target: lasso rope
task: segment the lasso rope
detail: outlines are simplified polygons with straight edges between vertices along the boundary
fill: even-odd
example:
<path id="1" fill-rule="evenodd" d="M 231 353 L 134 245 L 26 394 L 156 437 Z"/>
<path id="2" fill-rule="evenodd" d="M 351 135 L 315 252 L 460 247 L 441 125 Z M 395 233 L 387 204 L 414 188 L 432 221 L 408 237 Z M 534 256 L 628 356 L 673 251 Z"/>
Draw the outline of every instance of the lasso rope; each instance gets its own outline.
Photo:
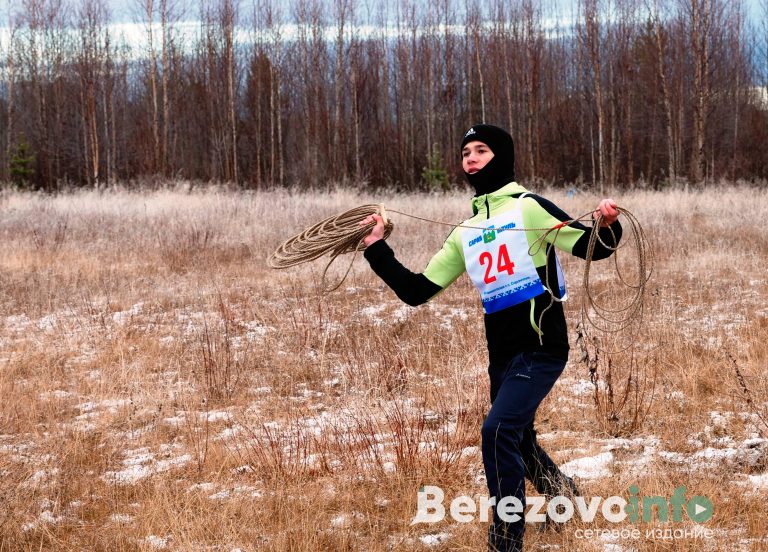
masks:
<path id="1" fill-rule="evenodd" d="M 582 280 L 583 296 L 581 307 L 582 325 L 587 322 L 600 332 L 617 334 L 642 319 L 646 284 L 652 275 L 652 251 L 640 223 L 630 211 L 621 207 L 616 207 L 620 214 L 624 215 L 631 231 L 631 239 L 625 239 L 618 245 L 614 231 L 608 227 L 614 245 L 607 244 L 598 233 L 605 218 L 602 213 L 596 218 L 590 232 L 585 261 L 584 275 Z M 595 248 L 598 242 L 606 249 L 613 251 L 614 266 L 619 279 L 624 286 L 634 290 L 634 294 L 626 305 L 616 308 L 601 304 L 597 301 L 590 285 L 590 270 Z M 637 256 L 635 283 L 628 282 L 618 264 L 618 250 L 630 244 L 635 249 Z M 547 242 L 554 243 L 557 239 L 557 235 L 562 228 L 575 222 L 592 218 L 592 211 L 582 216 L 559 224 L 545 231 L 529 248 L 529 255 L 535 255 Z M 540 314 L 538 323 L 541 328 L 543 316 L 555 302 L 562 302 L 548 286 L 550 265 L 549 260 L 545 265 L 545 286 L 550 296 L 550 303 Z M 628 338 L 625 350 L 633 347 L 633 340 Z M 548 234 L 555 232 L 554 239 L 547 240 Z M 550 248 L 547 253 L 553 252 L 554 248 Z M 610 351 L 616 353 L 622 351 Z"/>
<path id="2" fill-rule="evenodd" d="M 381 214 L 385 225 L 384 239 L 392 233 L 393 225 L 387 218 L 383 205 L 365 204 L 328 218 L 308 228 L 299 234 L 285 241 L 268 259 L 268 265 L 275 269 L 283 269 L 314 260 L 328 253 L 331 258 L 324 269 L 322 277 L 324 291 L 329 292 L 338 289 L 348 275 L 357 253 L 365 248 L 363 240 L 376 224 L 375 221 L 361 227 L 360 221 L 373 214 Z M 330 288 L 325 285 L 327 271 L 339 255 L 355 252 L 344 275 L 336 285 Z"/>
<path id="3" fill-rule="evenodd" d="M 642 318 L 645 286 L 651 274 L 651 250 L 640 223 L 633 214 L 624 208 L 618 207 L 618 211 L 627 219 L 631 233 L 631 242 L 636 251 L 638 259 L 636 277 L 629 283 L 619 268 L 617 250 L 629 242 L 623 240 L 621 245 L 608 245 L 598 234 L 604 218 L 602 214 L 594 219 L 587 250 L 583 281 L 584 299 L 582 306 L 582 318 L 600 331 L 612 333 L 620 332 Z M 328 293 L 339 288 L 349 273 L 358 252 L 365 249 L 363 240 L 377 223 L 373 222 L 361 226 L 359 222 L 373 214 L 381 215 L 385 225 L 384 239 L 392 233 L 393 226 L 383 205 L 366 204 L 325 219 L 284 242 L 267 260 L 270 268 L 283 269 L 317 259 L 328 253 L 330 257 L 322 276 L 324 290 Z M 616 308 L 600 304 L 593 293 L 590 283 L 591 260 L 598 242 L 605 248 L 614 251 L 614 262 L 620 281 L 627 287 L 635 291 L 627 304 Z M 592 210 L 579 217 L 563 222 L 551 228 L 514 228 L 509 230 L 543 233 L 530 245 L 528 252 L 532 256 L 538 253 L 545 244 L 555 242 L 562 228 L 576 222 L 593 220 Z M 344 275 L 336 285 L 330 288 L 325 285 L 328 269 L 339 256 L 346 253 L 354 253 Z M 445 222 L 390 209 L 389 212 L 436 224 L 479 230 L 487 230 L 483 227 Z M 539 328 L 544 314 L 556 302 L 561 301 L 548 286 L 549 280 L 549 268 L 551 263 L 547 262 L 544 285 L 551 297 L 550 304 L 539 315 Z M 554 248 L 549 248 L 547 253 L 553 252 Z M 554 238 L 547 239 L 554 232 Z"/>

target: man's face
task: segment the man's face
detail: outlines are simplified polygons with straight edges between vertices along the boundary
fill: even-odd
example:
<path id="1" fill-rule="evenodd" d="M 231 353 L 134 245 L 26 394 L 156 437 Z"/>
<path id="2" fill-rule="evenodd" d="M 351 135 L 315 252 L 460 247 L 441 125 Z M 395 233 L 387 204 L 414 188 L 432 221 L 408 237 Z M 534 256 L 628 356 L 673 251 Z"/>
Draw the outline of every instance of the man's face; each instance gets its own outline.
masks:
<path id="1" fill-rule="evenodd" d="M 494 157 L 494 153 L 485 143 L 478 141 L 473 141 L 467 143 L 462 150 L 462 167 L 464 171 L 469 174 L 474 174 L 480 170 Z"/>

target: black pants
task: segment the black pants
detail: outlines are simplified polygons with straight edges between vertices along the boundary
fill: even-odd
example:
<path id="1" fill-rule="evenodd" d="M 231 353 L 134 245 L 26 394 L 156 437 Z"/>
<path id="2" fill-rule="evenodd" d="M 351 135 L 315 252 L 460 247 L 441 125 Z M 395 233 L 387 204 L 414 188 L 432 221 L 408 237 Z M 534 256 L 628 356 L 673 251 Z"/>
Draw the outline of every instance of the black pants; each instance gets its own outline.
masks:
<path id="1" fill-rule="evenodd" d="M 537 408 L 549 392 L 565 367 L 566 358 L 539 352 L 523 352 L 504 364 L 490 364 L 489 370 L 492 407 L 482 427 L 482 453 L 490 496 L 495 497 L 497 506 L 505 496 L 515 496 L 520 500 L 525 510 L 525 478 L 529 479 L 539 493 L 550 496 L 559 495 L 564 486 L 571 487 L 572 483 L 560 470 L 538 443 L 533 425 Z M 494 506 L 494 519 L 489 531 L 489 551 L 517 552 L 522 550 L 523 536 L 525 527 L 524 514 L 520 513 L 521 519 L 515 522 L 506 522 L 500 518 Z"/>

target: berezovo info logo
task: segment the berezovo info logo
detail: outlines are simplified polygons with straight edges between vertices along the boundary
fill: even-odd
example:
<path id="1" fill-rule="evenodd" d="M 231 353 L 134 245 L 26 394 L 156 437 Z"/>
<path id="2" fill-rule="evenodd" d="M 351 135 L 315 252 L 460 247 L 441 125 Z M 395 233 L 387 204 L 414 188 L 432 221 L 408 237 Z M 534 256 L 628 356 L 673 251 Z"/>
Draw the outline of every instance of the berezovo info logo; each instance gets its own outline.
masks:
<path id="1" fill-rule="evenodd" d="M 580 496 L 572 497 L 556 496 L 547 501 L 545 497 L 539 496 L 526 497 L 527 509 L 525 513 L 521 500 L 513 496 L 503 497 L 496 508 L 502 521 L 513 523 L 524 517 L 527 523 L 543 523 L 549 519 L 558 523 L 566 523 L 578 515 L 580 520 L 587 523 L 595 521 L 599 513 L 607 522 L 616 523 L 628 522 L 633 523 L 659 521 L 681 522 L 686 517 L 697 524 L 710 521 L 714 513 L 713 503 L 705 496 L 695 495 L 688 498 L 686 486 L 678 486 L 670 497 L 654 496 L 640 496 L 638 487 L 634 485 L 628 488 L 629 496 L 592 497 L 588 498 Z M 472 522 L 477 518 L 481 522 L 488 522 L 492 515 L 492 509 L 496 504 L 496 497 L 480 497 L 476 500 L 463 494 L 453 499 L 449 506 L 449 515 L 455 522 L 466 523 Z M 445 495 L 442 489 L 436 486 L 424 486 L 419 490 L 417 498 L 417 512 L 410 524 L 440 522 L 446 518 Z"/>

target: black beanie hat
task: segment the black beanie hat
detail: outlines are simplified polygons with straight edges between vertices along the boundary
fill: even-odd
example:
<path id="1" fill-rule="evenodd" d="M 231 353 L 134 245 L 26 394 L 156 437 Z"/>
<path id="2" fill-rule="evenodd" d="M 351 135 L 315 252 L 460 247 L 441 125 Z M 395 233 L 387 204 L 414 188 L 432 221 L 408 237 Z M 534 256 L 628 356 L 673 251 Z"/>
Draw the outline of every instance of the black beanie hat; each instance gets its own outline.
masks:
<path id="1" fill-rule="evenodd" d="M 464 136 L 460 148 L 460 152 L 468 142 L 479 141 L 485 143 L 495 155 L 481 170 L 473 174 L 469 174 L 465 172 L 465 176 L 475 190 L 475 196 L 486 194 L 497 190 L 515 180 L 514 163 L 514 147 L 513 140 L 509 133 L 497 126 L 485 124 L 478 124 L 471 127 Z"/>

